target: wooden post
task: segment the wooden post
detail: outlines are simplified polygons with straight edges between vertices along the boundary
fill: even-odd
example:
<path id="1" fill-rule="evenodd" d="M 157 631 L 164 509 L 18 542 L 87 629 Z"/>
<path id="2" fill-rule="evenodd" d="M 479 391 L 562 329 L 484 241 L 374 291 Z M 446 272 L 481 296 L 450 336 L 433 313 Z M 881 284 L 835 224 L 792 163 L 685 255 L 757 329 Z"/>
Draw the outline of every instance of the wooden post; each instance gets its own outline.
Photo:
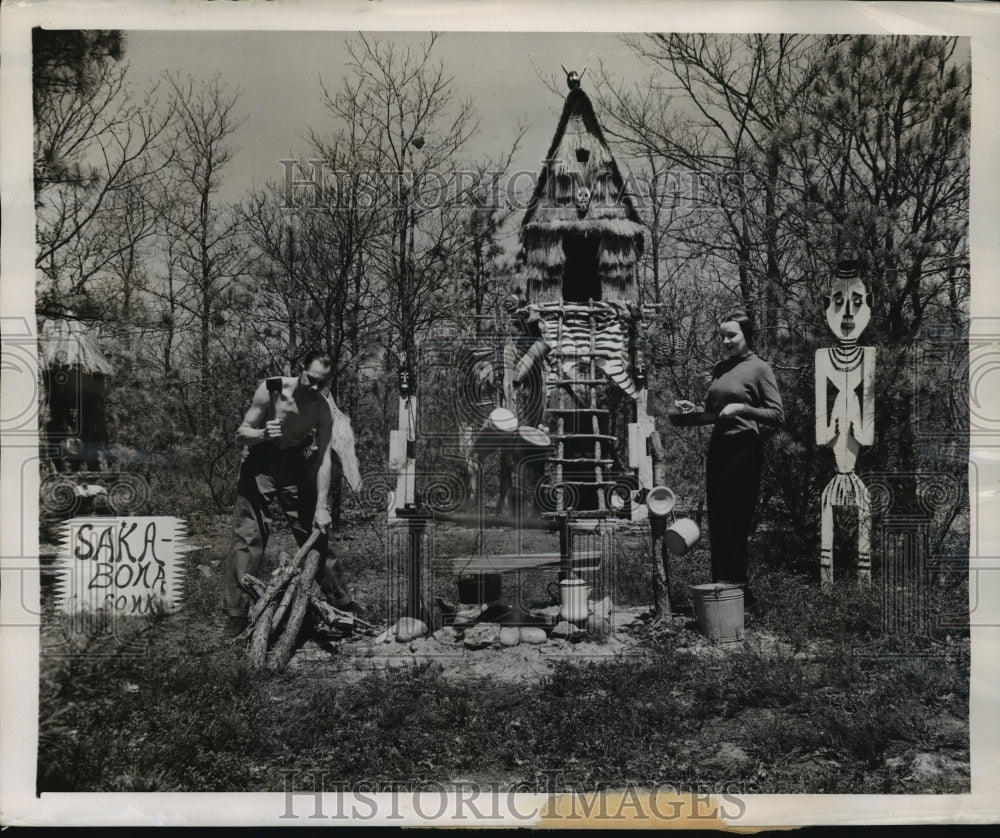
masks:
<path id="1" fill-rule="evenodd" d="M 649 514 L 650 529 L 654 567 L 652 578 L 653 600 L 653 610 L 658 620 L 668 620 L 673 616 L 670 601 L 669 556 L 664 537 L 667 525 L 665 517 Z M 654 426 L 649 436 L 650 458 L 650 478 L 654 485 L 661 485 L 665 484 L 666 458 L 661 438 Z"/>
<path id="2" fill-rule="evenodd" d="M 427 610 L 420 592 L 423 574 L 423 553 L 421 541 L 427 528 L 427 519 L 423 517 L 407 518 L 408 551 L 409 565 L 407 569 L 406 616 L 425 621 L 429 627 Z"/>
<path id="3" fill-rule="evenodd" d="M 390 432 L 390 468 L 398 470 L 395 497 L 388 511 L 389 524 L 399 520 L 396 514 L 396 509 L 415 504 L 415 475 L 416 471 L 415 448 L 415 421 L 417 406 L 415 395 L 399 398 L 398 430 Z"/>
<path id="4" fill-rule="evenodd" d="M 561 514 L 558 518 L 559 528 L 560 552 L 560 568 L 559 579 L 561 580 L 574 577 L 573 568 L 572 545 L 572 532 L 570 526 L 569 516 L 565 514 Z"/>

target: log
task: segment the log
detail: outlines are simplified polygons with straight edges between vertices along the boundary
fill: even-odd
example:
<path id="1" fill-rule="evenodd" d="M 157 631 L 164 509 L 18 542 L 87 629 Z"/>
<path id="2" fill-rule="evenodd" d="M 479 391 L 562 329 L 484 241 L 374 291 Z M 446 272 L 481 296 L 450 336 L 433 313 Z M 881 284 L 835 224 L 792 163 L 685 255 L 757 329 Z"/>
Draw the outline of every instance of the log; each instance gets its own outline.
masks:
<path id="1" fill-rule="evenodd" d="M 273 580 L 257 601 L 249 608 L 248 619 L 251 626 L 255 625 L 265 608 L 273 602 L 300 573 L 300 568 L 289 566 L 281 571 Z"/>
<path id="2" fill-rule="evenodd" d="M 658 620 L 669 620 L 673 617 L 670 599 L 670 582 L 668 561 L 669 557 L 669 552 L 666 548 L 662 532 L 658 536 L 654 536 L 653 544 L 654 560 L 659 552 L 659 560 L 656 564 L 652 576 L 654 607 L 654 612 Z"/>
<path id="3" fill-rule="evenodd" d="M 249 661 L 252 669 L 257 670 L 264 668 L 266 659 L 271 626 L 275 608 L 273 604 L 262 613 L 253 630 L 252 638 L 249 650 Z"/>
<path id="4" fill-rule="evenodd" d="M 284 617 L 293 599 L 296 595 L 299 589 L 299 578 L 293 578 L 287 586 L 284 594 L 280 603 L 276 609 L 271 624 L 271 635 L 275 634 L 281 626 Z"/>
<path id="5" fill-rule="evenodd" d="M 653 595 L 653 612 L 657 621 L 667 621 L 671 619 L 672 613 L 669 597 L 664 581 L 660 578 L 658 574 L 654 573 L 651 578 Z"/>
<path id="6" fill-rule="evenodd" d="M 273 669 L 280 671 L 285 669 L 292 655 L 310 598 L 309 590 L 319 566 L 319 551 L 311 550 L 306 557 L 304 567 L 297 586 L 298 590 L 294 598 L 284 630 L 272 649 L 269 665 Z"/>
<path id="7" fill-rule="evenodd" d="M 315 528 L 289 563 L 281 569 L 277 576 L 273 579 L 264 594 L 251 608 L 248 616 L 251 624 L 254 624 L 266 607 L 278 594 L 298 570 L 301 560 L 305 557 L 321 533 Z"/>
<path id="8" fill-rule="evenodd" d="M 240 580 L 240 584 L 256 601 L 260 599 L 266 589 L 264 583 L 259 579 L 247 573 Z M 231 638 L 228 642 L 233 644 L 250 639 L 253 635 L 254 629 L 254 623 L 248 621 L 248 625 L 245 630 L 235 637 Z"/>
<path id="9" fill-rule="evenodd" d="M 309 598 L 310 604 L 320 619 L 329 626 L 336 628 L 347 628 L 353 626 L 353 620 L 345 620 L 336 609 L 324 600 L 311 594 Z"/>

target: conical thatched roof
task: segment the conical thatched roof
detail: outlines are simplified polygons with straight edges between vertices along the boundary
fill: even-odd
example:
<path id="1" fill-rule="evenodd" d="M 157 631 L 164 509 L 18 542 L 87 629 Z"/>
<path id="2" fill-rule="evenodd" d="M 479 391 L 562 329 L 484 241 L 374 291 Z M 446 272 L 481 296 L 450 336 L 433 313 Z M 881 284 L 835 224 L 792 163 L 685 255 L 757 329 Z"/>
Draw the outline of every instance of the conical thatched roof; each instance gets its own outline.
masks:
<path id="1" fill-rule="evenodd" d="M 110 376 L 115 370 L 102 353 L 96 341 L 81 321 L 62 319 L 51 319 L 42 321 L 39 340 L 40 360 L 46 368 L 76 368 L 86 373 Z"/>
<path id="2" fill-rule="evenodd" d="M 624 179 L 603 135 L 590 100 L 581 88 L 569 92 L 544 165 L 521 227 L 521 237 L 527 277 L 544 285 L 561 282 L 565 258 L 563 242 L 568 235 L 598 239 L 597 262 L 601 283 L 610 282 L 622 292 L 633 282 L 633 268 L 642 252 L 643 228 L 631 199 L 626 192 Z"/>

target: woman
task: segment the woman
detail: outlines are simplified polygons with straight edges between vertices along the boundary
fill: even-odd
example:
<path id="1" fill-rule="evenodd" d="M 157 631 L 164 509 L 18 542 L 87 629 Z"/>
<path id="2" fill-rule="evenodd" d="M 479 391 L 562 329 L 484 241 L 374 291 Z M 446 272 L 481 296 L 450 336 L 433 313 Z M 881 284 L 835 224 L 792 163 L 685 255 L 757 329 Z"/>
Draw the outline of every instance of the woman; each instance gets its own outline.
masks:
<path id="1" fill-rule="evenodd" d="M 744 585 L 746 607 L 754 608 L 757 600 L 747 585 L 748 543 L 753 515 L 758 499 L 763 457 L 763 441 L 760 434 L 760 425 L 779 426 L 784 418 L 782 401 L 771 366 L 751 351 L 754 333 L 753 325 L 744 312 L 732 312 L 721 321 L 720 330 L 724 359 L 715 366 L 705 403 L 705 411 L 717 416 L 708 453 L 706 478 L 713 581 Z M 685 413 L 696 409 L 690 401 L 675 402 Z"/>

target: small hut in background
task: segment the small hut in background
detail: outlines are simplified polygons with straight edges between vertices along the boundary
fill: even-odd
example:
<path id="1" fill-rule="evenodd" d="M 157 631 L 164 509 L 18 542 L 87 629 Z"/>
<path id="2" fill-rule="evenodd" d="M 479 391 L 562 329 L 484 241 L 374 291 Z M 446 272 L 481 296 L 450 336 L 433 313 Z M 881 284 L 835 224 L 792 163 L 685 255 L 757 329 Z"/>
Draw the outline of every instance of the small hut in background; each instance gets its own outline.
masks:
<path id="1" fill-rule="evenodd" d="M 106 400 L 108 380 L 114 371 L 85 325 L 79 321 L 67 319 L 52 319 L 41 322 L 39 349 L 45 395 L 46 414 L 43 431 L 47 441 L 48 455 L 58 471 L 99 470 L 99 453 L 109 445 L 106 417 Z"/>
<path id="2" fill-rule="evenodd" d="M 579 86 L 579 78 L 572 72 L 568 80 L 570 88 L 555 134 L 530 203 L 520 227 L 528 303 L 607 301 L 633 301 L 637 298 L 636 267 L 643 249 L 643 229 L 617 164 L 605 140 L 589 98 Z"/>

